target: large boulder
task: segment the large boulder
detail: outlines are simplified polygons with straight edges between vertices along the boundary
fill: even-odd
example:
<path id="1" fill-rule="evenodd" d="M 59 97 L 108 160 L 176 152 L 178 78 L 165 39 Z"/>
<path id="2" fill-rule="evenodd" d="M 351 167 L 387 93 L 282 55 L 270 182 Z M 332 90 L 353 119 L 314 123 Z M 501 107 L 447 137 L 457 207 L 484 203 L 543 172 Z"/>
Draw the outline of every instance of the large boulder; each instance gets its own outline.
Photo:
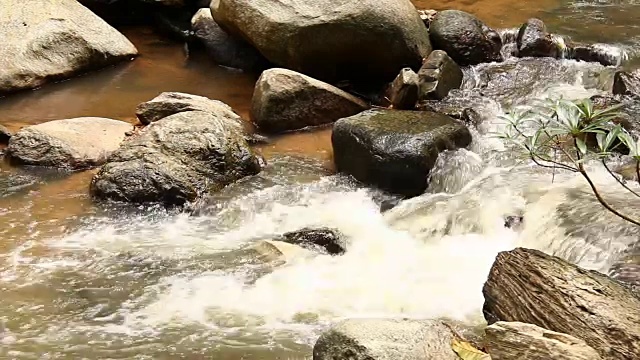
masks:
<path id="1" fill-rule="evenodd" d="M 498 322 L 487 327 L 485 339 L 487 350 L 493 360 L 578 360 L 601 360 L 600 355 L 592 348 L 587 345 L 584 341 L 569 335 L 548 330 L 535 325 L 517 322 Z"/>
<path id="2" fill-rule="evenodd" d="M 47 82 L 71 77 L 77 74 L 111 65 L 124 60 L 128 60 L 137 55 L 137 50 L 124 36 L 75 0 L 41 1 L 3 0 L 0 16 L 0 31 L 3 35 L 0 48 L 0 94 L 39 87 Z"/>
<path id="3" fill-rule="evenodd" d="M 367 109 L 368 105 L 363 101 L 331 85 L 291 70 L 275 68 L 264 71 L 256 83 L 251 106 L 251 120 L 262 130 L 268 132 L 279 132 L 298 129 L 330 123 L 338 119 L 356 114 Z"/>
<path id="4" fill-rule="evenodd" d="M 243 177 L 258 173 L 260 169 L 259 161 L 244 139 L 242 130 L 235 118 L 223 109 L 217 113 L 198 111 L 181 112 L 167 117 L 150 125 L 144 129 L 134 138 L 124 143 L 94 177 L 91 184 L 91 194 L 97 198 L 108 199 L 138 203 L 161 203 L 168 206 L 179 206 L 210 190 L 215 190 Z"/>
<path id="5" fill-rule="evenodd" d="M 640 299 L 626 286 L 598 272 L 585 270 L 558 258 L 550 256 L 535 250 L 519 248 L 508 252 L 502 252 L 497 256 L 483 289 L 485 300 L 484 309 L 485 317 L 490 324 L 499 321 L 510 321 L 530 323 L 553 331 L 567 334 L 583 340 L 605 359 L 620 360 L 635 360 L 640 352 Z"/>
<path id="6" fill-rule="evenodd" d="M 120 145 L 125 138 L 127 132 L 133 130 L 133 126 L 126 122 L 104 118 L 86 117 L 52 121 L 23 128 L 10 138 L 8 149 L 8 155 L 12 161 L 21 164 L 54 167 L 74 170 L 92 167 L 103 164 L 106 160 Z"/>
<path id="7" fill-rule="evenodd" d="M 517 43 L 518 56 L 523 57 L 549 57 L 556 58 L 560 56 L 560 49 L 551 35 L 547 31 L 544 23 L 541 19 L 532 18 L 522 25 L 518 32 Z"/>
<path id="8" fill-rule="evenodd" d="M 211 3 L 212 16 L 224 29 L 247 40 L 274 64 L 295 70 L 322 80 L 329 81 L 345 79 L 384 82 L 392 80 L 404 66 L 418 69 L 422 61 L 431 51 L 428 32 L 410 0 L 323 0 L 309 1 L 287 0 L 216 0 Z"/>
<path id="9" fill-rule="evenodd" d="M 455 62 L 443 50 L 435 50 L 428 57 L 421 68 L 418 73 L 420 88 L 420 100 L 441 100 L 445 98 L 451 90 L 460 88 L 463 78 L 463 72 Z"/>
<path id="10" fill-rule="evenodd" d="M 320 336 L 313 348 L 313 360 L 343 360 L 347 359 L 360 360 L 460 360 L 451 347 L 453 335 L 449 327 L 440 321 L 424 320 L 368 319 L 350 319 L 338 323 Z"/>
<path id="11" fill-rule="evenodd" d="M 480 63 L 501 61 L 502 57 L 500 52 L 502 44 L 499 34 L 485 25 L 481 21 L 471 14 L 457 10 L 446 10 L 437 13 L 429 28 L 431 41 L 434 48 L 443 50 L 458 64 L 462 66 L 473 65 Z"/>
<path id="12" fill-rule="evenodd" d="M 243 120 L 234 112 L 230 106 L 220 101 L 211 99 L 201 96 L 184 93 L 174 92 L 164 92 L 151 100 L 140 104 L 136 107 L 136 115 L 141 123 L 146 125 L 177 113 L 193 111 L 200 111 L 215 114 L 222 114 L 229 119 L 233 119 L 239 123 Z"/>
<path id="13" fill-rule="evenodd" d="M 204 47 L 206 51 L 217 64 L 228 67 L 251 71 L 259 71 L 265 68 L 268 62 L 256 49 L 241 39 L 231 36 L 219 26 L 213 18 L 209 8 L 201 8 L 193 17 L 191 21 L 191 26 L 195 37 Z"/>
<path id="14" fill-rule="evenodd" d="M 338 120 L 333 127 L 332 140 L 335 163 L 338 171 L 352 175 L 358 180 L 404 196 L 418 196 L 426 190 L 428 183 L 428 175 L 441 151 L 468 146 L 471 141 L 471 134 L 465 125 L 450 117 L 439 113 L 429 112 L 378 110 L 369 110 L 356 115 Z"/>

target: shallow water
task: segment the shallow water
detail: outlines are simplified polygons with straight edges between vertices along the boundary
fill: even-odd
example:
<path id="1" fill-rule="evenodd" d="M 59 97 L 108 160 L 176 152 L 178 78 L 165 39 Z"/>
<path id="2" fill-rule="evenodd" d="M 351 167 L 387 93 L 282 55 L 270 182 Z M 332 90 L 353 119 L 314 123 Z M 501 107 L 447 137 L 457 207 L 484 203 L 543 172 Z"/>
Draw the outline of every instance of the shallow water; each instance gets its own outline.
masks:
<path id="1" fill-rule="evenodd" d="M 196 205 L 194 214 L 93 205 L 86 192 L 93 171 L 70 174 L 0 166 L 0 359 L 68 359 L 91 358 L 134 359 L 309 359 L 310 347 L 323 329 L 341 319 L 351 317 L 450 318 L 471 326 L 482 326 L 482 285 L 497 252 L 523 246 L 540 249 L 592 269 L 607 272 L 639 234 L 600 208 L 581 179 L 569 174 L 553 174 L 530 167 L 522 157 L 490 134 L 505 126 L 497 117 L 509 106 L 551 96 L 582 98 L 608 90 L 611 69 L 570 61 L 557 62 L 537 73 L 514 60 L 501 65 L 484 65 L 467 70 L 462 100 L 477 103 L 483 114 L 469 149 L 445 153 L 439 159 L 428 193 L 381 215 L 378 201 L 385 195 L 332 173 L 329 128 L 284 135 L 258 147 L 270 164 L 261 174 L 238 182 Z M 135 106 L 165 90 L 189 92 L 225 101 L 246 119 L 255 76 L 217 67 L 195 53 L 188 59 L 181 46 L 158 37 L 146 29 L 124 29 L 143 55 L 134 62 L 0 100 L 0 121 L 12 129 L 53 119 L 81 116 L 103 116 L 133 121 Z M 552 30 L 584 41 L 603 41 L 624 44 L 633 55 L 640 33 L 636 25 L 640 10 L 633 2 L 574 2 L 540 1 L 534 5 L 506 0 L 427 2 L 433 8 L 453 7 L 473 12 L 494 27 L 512 27 L 532 16 L 542 17 Z M 307 226 L 339 228 L 348 249 L 344 256 L 334 257 L 302 251 L 286 254 L 286 263 L 264 263 L 239 256 L 238 248 Z M 610 199 L 632 213 L 640 214 L 638 206 L 622 195 L 598 167 L 592 172 Z M 526 221 L 519 229 L 505 229 L 505 216 L 524 216 Z M 501 75 L 506 71 L 523 71 L 516 81 Z M 480 86 L 486 97 L 477 96 Z"/>

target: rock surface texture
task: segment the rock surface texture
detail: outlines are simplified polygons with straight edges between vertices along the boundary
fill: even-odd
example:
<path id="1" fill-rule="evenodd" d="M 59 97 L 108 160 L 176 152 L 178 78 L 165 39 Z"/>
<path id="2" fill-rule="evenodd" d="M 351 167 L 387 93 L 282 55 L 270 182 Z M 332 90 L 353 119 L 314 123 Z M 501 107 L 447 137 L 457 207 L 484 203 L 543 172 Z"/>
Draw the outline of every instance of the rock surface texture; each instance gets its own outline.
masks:
<path id="1" fill-rule="evenodd" d="M 551 35 L 547 31 L 544 23 L 541 19 L 532 18 L 522 25 L 518 33 L 517 40 L 518 56 L 523 57 L 551 57 L 556 58 L 560 56 L 560 50 Z"/>
<path id="2" fill-rule="evenodd" d="M 419 96 L 420 100 L 440 100 L 445 98 L 451 90 L 460 88 L 463 79 L 463 75 L 462 71 L 456 63 L 443 50 L 435 50 L 428 57 L 421 68 L 418 73 L 420 88 Z"/>
<path id="3" fill-rule="evenodd" d="M 633 95 L 640 96 L 640 72 L 638 71 L 631 72 L 619 71 L 614 74 L 614 79 L 612 91 L 614 95 Z"/>
<path id="4" fill-rule="evenodd" d="M 432 112 L 377 110 L 369 110 L 356 115 L 338 120 L 333 127 L 332 140 L 335 163 L 338 171 L 351 175 L 358 180 L 404 196 L 417 196 L 424 192 L 428 184 L 428 175 L 441 151 L 467 146 L 471 141 L 470 132 L 463 124 L 445 115 Z"/>
<path id="5" fill-rule="evenodd" d="M 104 67 L 132 58 L 137 55 L 137 50 L 124 36 L 75 0 L 40 1 L 36 0 L 3 0 L 0 13 L 0 32 L 2 38 L 0 48 L 0 94 L 39 87 L 47 82 L 69 78 L 80 73 Z"/>
<path id="6" fill-rule="evenodd" d="M 258 160 L 243 137 L 243 133 L 235 118 L 230 116 L 224 109 L 216 113 L 197 111 L 181 112 L 167 117 L 150 125 L 134 138 L 126 142 L 110 157 L 109 161 L 93 179 L 91 185 L 91 194 L 98 198 L 139 203 L 161 203 L 168 206 L 179 206 L 198 197 L 208 191 L 219 189 L 240 178 L 258 173 L 261 169 Z"/>
<path id="7" fill-rule="evenodd" d="M 502 42 L 498 33 L 488 27 L 474 16 L 465 12 L 456 10 L 445 10 L 437 13 L 429 28 L 430 36 L 434 49 L 444 50 L 455 62 L 461 66 L 474 65 L 479 63 L 488 62 L 501 61 L 502 57 L 500 53 Z"/>
<path id="8" fill-rule="evenodd" d="M 103 164 L 112 153 L 117 150 L 127 133 L 133 129 L 132 125 L 126 122 L 111 119 L 90 117 L 50 121 L 37 125 L 26 127 L 17 132 L 9 141 L 8 155 L 12 161 L 20 164 L 53 167 L 75 170 L 87 168 Z"/>
<path id="9" fill-rule="evenodd" d="M 266 67 L 268 63 L 266 59 L 253 47 L 241 39 L 231 36 L 219 26 L 213 18 L 209 8 L 201 8 L 194 16 L 191 21 L 191 25 L 195 36 L 202 44 L 207 52 L 216 63 L 220 65 L 250 71 L 259 71 Z"/>
<path id="10" fill-rule="evenodd" d="M 218 0 L 211 3 L 212 16 L 225 30 L 248 41 L 274 64 L 297 71 L 324 81 L 330 81 L 347 79 L 354 80 L 387 82 L 392 80 L 403 67 L 419 68 L 422 61 L 431 51 L 428 32 L 415 8 L 409 0 L 323 0 L 309 1 L 287 0 Z"/>
<path id="11" fill-rule="evenodd" d="M 483 289 L 485 300 L 484 309 L 485 317 L 490 324 L 499 321 L 512 321 L 530 323 L 554 331 L 568 334 L 584 341 L 605 359 L 626 360 L 637 359 L 640 349 L 640 299 L 633 294 L 630 289 L 618 282 L 600 273 L 585 270 L 560 259 L 535 250 L 518 248 L 498 255 Z"/>
<path id="12" fill-rule="evenodd" d="M 268 132 L 280 132 L 300 129 L 305 127 L 316 126 L 334 122 L 338 119 L 356 114 L 367 109 L 368 105 L 363 101 L 354 96 L 331 85 L 291 70 L 275 68 L 264 71 L 256 83 L 251 106 L 251 120 L 262 130 Z"/>
<path id="13" fill-rule="evenodd" d="M 390 92 L 390 99 L 394 109 L 402 109 L 409 110 L 414 109 L 418 100 L 419 88 L 419 79 L 417 74 L 410 68 L 403 68 L 400 72 L 396 79 L 392 82 Z"/>
<path id="14" fill-rule="evenodd" d="M 487 328 L 485 338 L 486 346 L 492 360 L 601 360 L 602 358 L 596 351 L 581 340 L 569 335 L 548 330 L 535 325 L 517 322 L 497 322 Z"/>
<path id="15" fill-rule="evenodd" d="M 339 323 L 321 335 L 313 349 L 313 360 L 343 360 L 347 359 L 358 360 L 460 360 L 451 348 L 452 332 L 443 322 L 426 320 L 362 319 L 350 319 Z"/>
<path id="16" fill-rule="evenodd" d="M 136 115 L 140 122 L 146 125 L 177 113 L 192 111 L 200 111 L 213 114 L 222 114 L 227 117 L 235 120 L 236 122 L 241 123 L 241 118 L 233 112 L 232 108 L 220 101 L 211 99 L 201 96 L 176 92 L 164 92 L 159 95 L 150 101 L 139 104 L 136 109 Z"/>

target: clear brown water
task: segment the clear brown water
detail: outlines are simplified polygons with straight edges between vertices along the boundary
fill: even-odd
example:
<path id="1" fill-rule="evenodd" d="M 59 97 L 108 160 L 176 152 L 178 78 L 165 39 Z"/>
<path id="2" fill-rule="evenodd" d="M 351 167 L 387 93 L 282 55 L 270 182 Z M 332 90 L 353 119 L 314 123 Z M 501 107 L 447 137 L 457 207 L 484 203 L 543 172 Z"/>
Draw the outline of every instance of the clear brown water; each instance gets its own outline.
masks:
<path id="1" fill-rule="evenodd" d="M 92 203 L 86 191 L 93 171 L 69 174 L 13 168 L 6 164 L 0 164 L 0 353 L 2 359 L 68 359 L 91 358 L 136 359 L 300 359 L 309 357 L 309 345 L 318 331 L 293 331 L 289 322 L 281 332 L 271 328 L 250 332 L 242 329 L 255 327 L 262 320 L 223 313 L 201 315 L 208 319 L 185 328 L 179 324 L 157 322 L 142 331 L 125 330 L 121 321 L 104 320 L 92 313 L 97 306 L 125 306 L 119 303 L 147 293 L 158 282 L 155 269 L 124 269 L 114 256 L 129 252 L 155 252 L 154 246 L 174 244 L 173 253 L 181 249 L 172 242 L 177 240 L 202 245 L 195 240 L 211 236 L 209 228 L 194 230 L 181 224 L 181 217 L 175 218 L 157 210 L 149 211 L 151 215 L 116 215 Z M 165 91 L 179 91 L 201 95 L 225 101 L 246 119 L 256 76 L 219 67 L 197 53 L 186 56 L 183 46 L 157 36 L 150 29 L 130 28 L 122 30 L 137 46 L 143 56 L 132 62 L 0 99 L 0 123 L 15 131 L 21 127 L 56 119 L 84 116 L 102 116 L 134 122 L 135 106 Z M 569 35 L 578 40 L 624 44 L 633 52 L 640 42 L 640 6 L 633 2 L 567 1 L 547 0 L 528 2 L 508 0 L 428 1 L 415 0 L 416 7 L 440 9 L 454 8 L 472 12 L 493 27 L 513 27 L 533 16 L 545 19 L 551 31 Z M 257 148 L 269 159 L 282 155 L 301 155 L 319 160 L 318 167 L 331 169 L 330 129 L 319 129 L 280 136 Z M 346 192 L 345 198 L 353 197 L 365 203 L 350 208 L 353 203 L 321 198 L 315 206 L 324 206 L 322 201 L 336 201 L 336 209 L 343 207 L 348 211 L 344 216 L 359 224 L 358 211 L 368 211 L 369 204 L 356 193 Z M 163 270 L 173 276 L 182 264 L 197 261 L 188 256 L 162 254 L 162 259 L 174 261 Z M 77 295 L 77 290 L 104 288 L 113 294 L 92 300 Z M 241 187 L 230 192 L 239 199 L 231 208 L 244 208 L 241 196 L 250 192 Z M 295 208 L 290 217 L 325 217 L 325 213 L 306 214 L 304 208 Z M 314 190 L 320 192 L 341 190 L 342 184 L 329 182 Z M 300 326 L 313 321 L 314 316 L 302 312 L 294 317 Z M 221 297 L 225 294 L 207 294 L 197 287 L 194 299 Z M 249 196 L 248 201 L 258 214 L 260 200 Z M 103 245 L 111 241 L 131 241 L 131 246 Z M 174 302 L 189 308 L 189 295 L 178 293 L 176 297 L 184 296 L 187 300 Z M 127 228 L 128 223 L 144 223 L 143 230 Z M 57 263 L 68 262 L 69 266 L 53 271 Z M 13 338 L 3 337 L 2 329 L 8 329 Z M 288 218 L 281 221 L 292 226 L 298 223 Z M 79 248 L 75 242 L 87 242 L 88 248 Z M 296 188 L 303 196 L 308 188 Z M 261 226 L 259 220 L 253 219 L 253 226 Z M 149 311 L 164 312 L 151 306 Z M 217 222 L 215 216 L 205 222 Z M 301 283 L 294 289 L 306 289 Z M 10 175 L 11 183 L 3 182 Z M 256 301 L 254 306 L 266 305 Z M 218 306 L 224 303 L 211 300 Z"/>

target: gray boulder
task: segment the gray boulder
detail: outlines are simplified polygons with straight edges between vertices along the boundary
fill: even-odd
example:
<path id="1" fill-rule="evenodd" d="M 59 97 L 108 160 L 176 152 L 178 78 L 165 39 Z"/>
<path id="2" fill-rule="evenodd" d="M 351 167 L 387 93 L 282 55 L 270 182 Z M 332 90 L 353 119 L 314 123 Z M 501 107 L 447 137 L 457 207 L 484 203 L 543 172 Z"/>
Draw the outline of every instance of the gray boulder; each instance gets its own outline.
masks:
<path id="1" fill-rule="evenodd" d="M 451 90 L 460 88 L 463 78 L 463 73 L 459 66 L 442 50 L 435 50 L 429 56 L 419 71 L 418 74 L 420 85 L 420 100 L 440 100 L 445 98 Z"/>
<path id="2" fill-rule="evenodd" d="M 264 71 L 256 83 L 251 106 L 251 120 L 262 130 L 268 132 L 280 132 L 331 123 L 338 119 L 356 114 L 367 109 L 368 105 L 363 101 L 331 85 L 296 72 L 291 70 L 275 68 Z"/>
<path id="3" fill-rule="evenodd" d="M 52 121 L 23 128 L 10 138 L 7 154 L 12 162 L 21 164 L 54 167 L 74 170 L 87 168 L 103 164 L 106 160 L 120 145 L 125 138 L 125 134 L 133 129 L 132 125 L 126 122 L 111 119 L 91 117 L 85 117 Z"/>
<path id="4" fill-rule="evenodd" d="M 523 57 L 549 57 L 556 58 L 560 56 L 560 49 L 552 37 L 547 31 L 544 23 L 541 19 L 532 18 L 522 25 L 518 33 L 517 42 L 518 56 Z"/>
<path id="5" fill-rule="evenodd" d="M 394 109 L 408 109 L 406 110 L 414 109 L 418 100 L 419 88 L 419 79 L 417 74 L 410 68 L 404 68 L 392 83 L 390 90 L 390 100 Z"/>
<path id="6" fill-rule="evenodd" d="M 304 229 L 286 233 L 276 240 L 286 243 L 297 245 L 307 249 L 316 251 L 320 250 L 321 252 L 333 255 L 342 255 L 346 251 L 339 231 L 335 229 L 325 228 L 319 228 L 315 229 L 311 228 L 302 228 Z"/>
<path id="7" fill-rule="evenodd" d="M 222 114 L 229 119 L 233 119 L 240 124 L 242 119 L 226 104 L 220 101 L 211 99 L 201 96 L 184 93 L 174 92 L 164 92 L 159 95 L 150 101 L 139 104 L 136 109 L 136 115 L 140 122 L 146 125 L 177 113 L 192 111 L 200 111 L 215 114 Z"/>
<path id="8" fill-rule="evenodd" d="M 193 17 L 191 21 L 191 25 L 195 36 L 215 62 L 220 65 L 250 71 L 259 71 L 265 68 L 269 62 L 253 47 L 244 41 L 229 35 L 215 21 L 212 16 L 210 8 L 201 8 Z"/>
<path id="9" fill-rule="evenodd" d="M 410 0 L 325 0 L 309 1 L 287 0 L 216 0 L 211 3 L 212 16 L 225 30 L 250 42 L 270 61 L 276 65 L 295 70 L 325 81 L 348 79 L 387 82 L 392 80 L 403 67 L 419 68 L 423 58 L 430 53 L 431 47 L 427 30 Z"/>
<path id="10" fill-rule="evenodd" d="M 167 117 L 146 127 L 134 138 L 124 143 L 94 177 L 91 184 L 91 192 L 94 197 L 136 203 L 161 203 L 167 206 L 180 206 L 210 190 L 215 190 L 243 177 L 260 172 L 259 161 L 244 139 L 242 129 L 228 111 L 222 109 L 217 113 L 198 111 L 181 112 Z"/>
<path id="11" fill-rule="evenodd" d="M 39 1 L 5 0 L 0 11 L 0 34 L 4 34 L 0 46 L 0 94 L 38 87 L 50 81 L 65 79 L 81 73 L 111 65 L 121 61 L 128 60 L 137 55 L 137 50 L 124 36 L 75 0 Z"/>
<path id="12" fill-rule="evenodd" d="M 488 27 L 473 15 L 462 11 L 454 10 L 446 10 L 437 13 L 429 28 L 431 41 L 434 48 L 443 50 L 458 64 L 462 66 L 473 65 L 485 62 L 494 62 L 501 61 L 502 57 L 500 53 L 502 42 L 498 33 Z"/>
<path id="13" fill-rule="evenodd" d="M 486 328 L 485 333 L 486 348 L 492 360 L 551 360 L 601 360 L 600 355 L 583 341 L 567 334 L 552 331 L 530 324 L 518 322 L 497 322 Z"/>
<path id="14" fill-rule="evenodd" d="M 347 359 L 356 360 L 460 360 L 451 347 L 453 335 L 449 327 L 440 321 L 424 320 L 368 319 L 350 319 L 338 323 L 320 336 L 313 348 L 313 360 L 343 360 Z"/>
<path id="15" fill-rule="evenodd" d="M 0 124 L 0 144 L 7 144 L 10 139 L 12 135 L 12 133 L 4 126 Z"/>
<path id="16" fill-rule="evenodd" d="M 463 124 L 448 116 L 439 113 L 429 112 L 378 110 L 369 110 L 356 115 L 338 120 L 333 127 L 332 140 L 335 164 L 338 171 L 346 173 L 365 183 L 377 186 L 385 190 L 406 196 L 417 196 L 424 192 L 428 184 L 428 175 L 441 151 L 467 146 L 471 141 L 471 134 Z"/>
<path id="17" fill-rule="evenodd" d="M 636 70 L 637 71 L 631 72 L 619 71 L 614 74 L 614 77 L 612 91 L 614 95 L 633 95 L 640 96 L 640 72 Z"/>

